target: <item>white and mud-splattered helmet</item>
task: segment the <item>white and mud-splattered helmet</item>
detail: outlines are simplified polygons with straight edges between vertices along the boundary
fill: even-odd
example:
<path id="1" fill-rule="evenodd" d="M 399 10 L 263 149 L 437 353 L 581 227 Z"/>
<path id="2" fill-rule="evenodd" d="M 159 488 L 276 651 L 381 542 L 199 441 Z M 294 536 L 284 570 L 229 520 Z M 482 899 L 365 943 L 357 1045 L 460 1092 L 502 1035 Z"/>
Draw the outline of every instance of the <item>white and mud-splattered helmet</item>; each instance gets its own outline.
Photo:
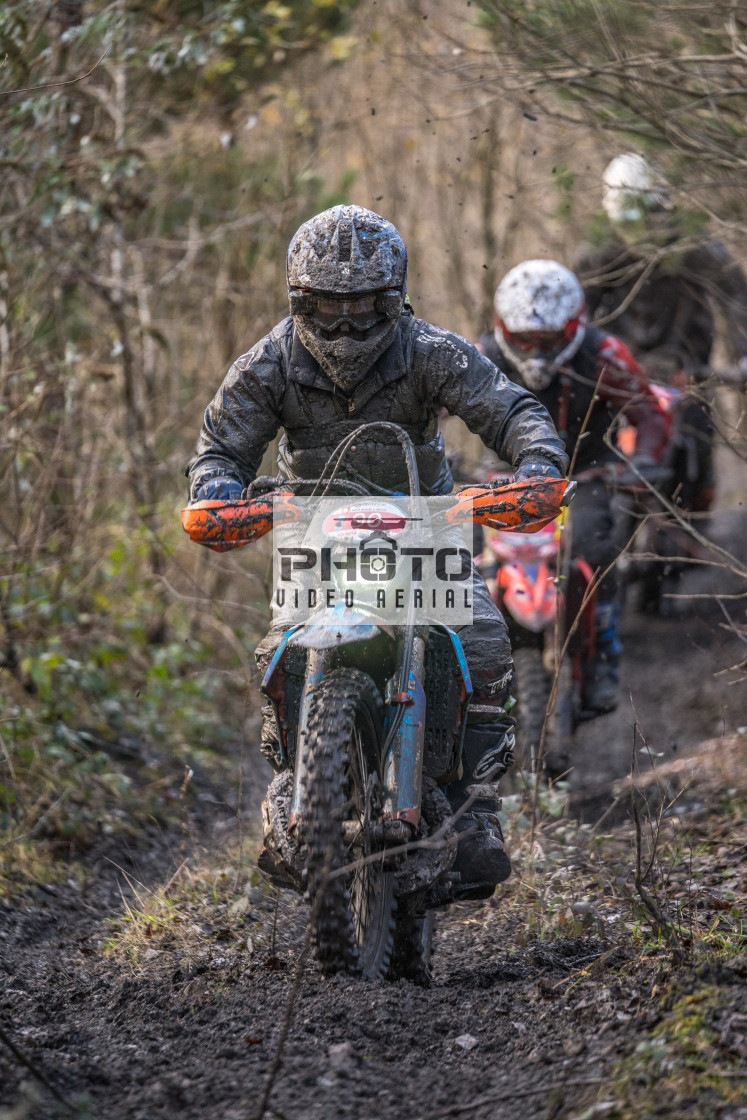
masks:
<path id="1" fill-rule="evenodd" d="M 521 374 L 528 387 L 539 392 L 550 384 L 558 369 L 576 353 L 584 338 L 586 317 L 584 294 L 576 275 L 564 266 L 553 260 L 529 260 L 518 265 L 506 274 L 495 293 L 495 338 L 500 349 Z"/>
<path id="2" fill-rule="evenodd" d="M 603 185 L 603 207 L 613 225 L 643 221 L 648 213 L 670 208 L 668 193 L 663 179 L 643 157 L 635 153 L 625 153 L 614 158 L 606 167 L 602 177 Z"/>
<path id="3" fill-rule="evenodd" d="M 393 340 L 404 305 L 406 291 L 407 255 L 403 240 L 394 225 L 375 213 L 359 206 L 339 205 L 319 214 L 302 225 L 291 240 L 287 258 L 287 274 L 290 308 L 296 330 L 303 344 L 315 357 L 332 381 L 346 392 L 353 390 Z"/>

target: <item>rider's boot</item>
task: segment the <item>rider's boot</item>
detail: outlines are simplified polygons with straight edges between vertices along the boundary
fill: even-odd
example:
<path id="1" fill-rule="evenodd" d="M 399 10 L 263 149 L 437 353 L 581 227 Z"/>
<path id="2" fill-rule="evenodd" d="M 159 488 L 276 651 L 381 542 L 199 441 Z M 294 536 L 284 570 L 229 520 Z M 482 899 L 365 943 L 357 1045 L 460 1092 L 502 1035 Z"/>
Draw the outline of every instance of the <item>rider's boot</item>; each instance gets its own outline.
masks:
<path id="1" fill-rule="evenodd" d="M 604 600 L 596 602 L 595 615 L 595 656 L 585 667 L 583 686 L 583 707 L 585 712 L 596 715 L 612 712 L 617 708 L 619 697 L 619 661 L 622 648 L 618 634 L 620 607 L 618 602 L 613 600 Z"/>
<path id="2" fill-rule="evenodd" d="M 276 719 L 273 705 L 269 703 L 263 705 L 261 709 L 262 721 L 260 743 L 260 751 L 276 772 L 283 769 Z"/>
<path id="3" fill-rule="evenodd" d="M 261 752 L 277 773 L 262 804 L 262 813 L 264 830 L 263 845 L 256 862 L 260 870 L 266 873 L 276 886 L 299 888 L 295 871 L 283 857 L 282 844 L 287 827 L 287 820 L 283 820 L 284 801 L 288 802 L 289 807 L 292 788 L 292 776 L 287 771 L 283 772 L 274 709 L 270 703 L 262 706 L 262 724 L 260 744 Z M 283 788 L 283 778 L 288 778 L 287 789 Z"/>
<path id="4" fill-rule="evenodd" d="M 456 861 L 452 870 L 459 873 L 460 878 L 454 890 L 456 900 L 490 898 L 497 884 L 507 879 L 511 872 L 511 864 L 503 843 L 503 837 L 497 814 L 499 808 L 498 781 L 512 764 L 515 741 L 513 730 L 515 719 L 508 716 L 491 723 L 467 726 L 462 751 L 463 774 L 459 781 L 449 786 L 447 794 L 456 819 L 455 824 L 459 836 Z"/>

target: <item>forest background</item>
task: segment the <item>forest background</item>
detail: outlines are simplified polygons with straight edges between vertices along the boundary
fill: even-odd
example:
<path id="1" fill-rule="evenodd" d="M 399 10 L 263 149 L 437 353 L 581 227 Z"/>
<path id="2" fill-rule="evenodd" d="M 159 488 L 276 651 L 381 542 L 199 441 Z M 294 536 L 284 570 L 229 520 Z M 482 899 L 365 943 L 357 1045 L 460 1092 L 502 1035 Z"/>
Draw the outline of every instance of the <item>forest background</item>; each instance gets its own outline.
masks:
<path id="1" fill-rule="evenodd" d="M 528 256 L 573 261 L 584 241 L 602 236 L 600 181 L 605 162 L 622 150 L 637 149 L 656 159 L 699 222 L 709 222 L 741 261 L 746 257 L 747 20 L 731 0 L 701 10 L 674 0 L 534 0 L 520 5 L 499 0 L 290 0 L 158 1 L 8 0 L 0 13 L 0 481 L 0 822 L 4 871 L 12 875 L 29 843 L 45 839 L 62 854 L 85 850 L 100 832 L 132 829 L 134 792 L 139 815 L 165 819 L 184 794 L 187 774 L 224 772 L 236 787 L 235 754 L 240 744 L 250 783 L 259 727 L 252 650 L 267 621 L 267 552 L 215 556 L 188 544 L 177 515 L 186 498 L 184 472 L 205 408 L 229 364 L 286 314 L 285 251 L 292 232 L 311 214 L 339 202 L 355 202 L 382 213 L 399 227 L 410 254 L 409 293 L 418 315 L 474 339 L 491 323 L 494 286 L 506 270 Z M 449 420 L 447 436 L 468 469 L 478 469 L 482 452 L 456 421 Z M 720 496 L 735 505 L 745 497 L 744 472 Z"/>

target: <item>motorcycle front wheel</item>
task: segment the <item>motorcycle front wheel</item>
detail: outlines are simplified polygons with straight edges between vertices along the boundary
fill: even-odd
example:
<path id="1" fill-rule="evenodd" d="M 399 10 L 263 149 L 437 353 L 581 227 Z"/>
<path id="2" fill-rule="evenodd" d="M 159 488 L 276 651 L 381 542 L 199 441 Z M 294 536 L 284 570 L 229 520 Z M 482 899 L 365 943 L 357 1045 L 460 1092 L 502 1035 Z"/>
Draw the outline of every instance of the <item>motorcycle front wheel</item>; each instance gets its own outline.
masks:
<path id="1" fill-rule="evenodd" d="M 355 669 L 337 669 L 328 674 L 310 695 L 307 722 L 306 771 L 302 778 L 303 811 L 308 891 L 311 908 L 311 934 L 318 960 L 326 973 L 345 971 L 376 980 L 386 975 L 392 953 L 395 909 L 395 875 L 384 867 L 385 849 L 371 841 L 369 824 L 375 822 L 382 806 L 379 764 L 382 742 L 382 699 L 370 676 Z"/>

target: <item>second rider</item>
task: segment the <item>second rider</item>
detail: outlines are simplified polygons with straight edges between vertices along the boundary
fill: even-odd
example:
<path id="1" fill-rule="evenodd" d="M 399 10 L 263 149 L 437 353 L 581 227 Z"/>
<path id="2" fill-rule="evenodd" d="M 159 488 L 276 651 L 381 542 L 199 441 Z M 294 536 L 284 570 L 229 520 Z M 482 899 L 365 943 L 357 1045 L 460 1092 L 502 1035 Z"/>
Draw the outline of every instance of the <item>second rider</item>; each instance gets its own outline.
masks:
<path id="1" fill-rule="evenodd" d="M 528 260 L 514 267 L 502 280 L 495 294 L 495 329 L 481 336 L 477 345 L 516 384 L 531 390 L 548 410 L 571 458 L 571 469 L 578 484 L 572 512 L 572 554 L 582 556 L 601 578 L 597 589 L 595 657 L 586 668 L 582 701 L 586 715 L 609 713 L 617 706 L 619 689 L 618 582 L 615 563 L 618 548 L 611 491 L 604 468 L 620 459 L 605 438 L 622 411 L 637 430 L 633 466 L 644 471 L 656 464 L 666 445 L 671 424 L 649 385 L 646 375 L 622 341 L 602 330 L 587 327 L 584 292 L 572 271 L 553 260 Z"/>

